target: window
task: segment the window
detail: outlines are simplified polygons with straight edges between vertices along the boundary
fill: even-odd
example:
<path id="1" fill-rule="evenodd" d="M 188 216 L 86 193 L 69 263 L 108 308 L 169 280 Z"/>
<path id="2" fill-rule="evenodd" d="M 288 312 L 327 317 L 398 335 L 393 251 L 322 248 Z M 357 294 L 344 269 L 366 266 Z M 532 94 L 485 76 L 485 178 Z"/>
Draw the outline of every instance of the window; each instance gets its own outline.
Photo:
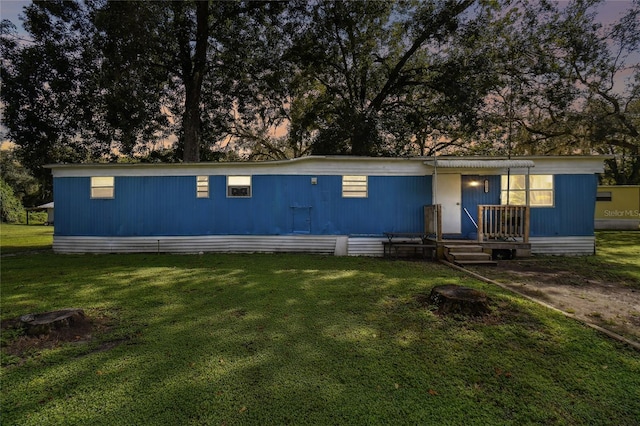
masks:
<path id="1" fill-rule="evenodd" d="M 98 199 L 107 199 L 114 198 L 114 177 L 91 177 L 91 198 Z"/>
<path id="2" fill-rule="evenodd" d="M 227 176 L 227 197 L 240 197 L 247 198 L 251 197 L 251 176 Z"/>
<path id="3" fill-rule="evenodd" d="M 367 182 L 367 176 L 342 176 L 342 196 L 345 198 L 366 198 L 367 196 L 368 185 Z"/>
<path id="4" fill-rule="evenodd" d="M 596 201 L 612 201 L 612 192 L 610 191 L 603 191 L 601 192 L 597 192 L 597 196 Z"/>
<path id="5" fill-rule="evenodd" d="M 208 198 L 209 196 L 209 177 L 207 176 L 197 176 L 196 179 L 196 194 L 197 198 Z"/>
<path id="6" fill-rule="evenodd" d="M 554 183 L 552 175 L 529 175 L 529 202 L 531 207 L 549 207 L 554 205 Z M 501 204 L 518 205 L 526 205 L 526 175 L 512 175 L 508 177 L 504 174 L 501 178 Z"/>

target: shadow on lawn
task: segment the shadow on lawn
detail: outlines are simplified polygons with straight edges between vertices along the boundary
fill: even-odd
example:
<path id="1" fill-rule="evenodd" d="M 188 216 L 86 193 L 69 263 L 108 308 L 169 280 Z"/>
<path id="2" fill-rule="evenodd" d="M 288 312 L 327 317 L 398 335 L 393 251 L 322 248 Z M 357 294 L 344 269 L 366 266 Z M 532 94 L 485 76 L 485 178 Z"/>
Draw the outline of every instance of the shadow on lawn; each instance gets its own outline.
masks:
<path id="1" fill-rule="evenodd" d="M 310 256 L 270 255 L 215 255 L 193 256 L 147 255 L 119 256 L 42 256 L 39 269 L 30 268 L 28 259 L 13 259 L 8 267 L 7 291 L 11 302 L 50 310 L 57 304 L 85 307 L 87 314 L 107 310 L 119 316 L 113 335 L 102 336 L 103 341 L 128 338 L 105 352 L 93 347 L 40 354 L 30 366 L 7 369 L 4 382 L 11 385 L 2 410 L 9 423 L 47 419 L 75 419 L 79 423 L 167 423 L 172 424 L 297 423 L 325 424 L 386 422 L 421 423 L 440 417 L 455 423 L 504 419 L 515 422 L 582 420 L 581 410 L 615 410 L 621 403 L 638 410 L 638 403 L 621 391 L 611 409 L 607 397 L 595 403 L 585 396 L 594 380 L 615 381 L 624 373 L 615 353 L 600 361 L 600 353 L 586 352 L 580 342 L 594 340 L 591 332 L 546 312 L 501 290 L 471 280 L 437 264 Z M 493 321 L 468 321 L 440 318 L 415 300 L 416 293 L 427 293 L 435 284 L 461 283 L 488 291 L 494 300 Z M 575 378 L 575 370 L 563 365 L 587 358 L 611 365 L 606 373 Z M 570 405 L 544 397 L 550 390 L 568 397 L 571 392 L 583 395 Z M 573 384 L 570 390 L 563 388 L 565 380 Z"/>

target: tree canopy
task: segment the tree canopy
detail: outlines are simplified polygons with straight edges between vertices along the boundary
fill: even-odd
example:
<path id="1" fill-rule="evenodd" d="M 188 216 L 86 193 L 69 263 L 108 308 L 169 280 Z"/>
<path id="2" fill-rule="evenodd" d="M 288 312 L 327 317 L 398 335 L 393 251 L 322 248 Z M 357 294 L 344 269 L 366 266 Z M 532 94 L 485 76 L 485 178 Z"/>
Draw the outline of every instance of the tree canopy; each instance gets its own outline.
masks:
<path id="1" fill-rule="evenodd" d="M 608 162 L 608 179 L 618 183 L 640 183 L 640 58 L 640 0 L 629 3 L 628 11 L 610 26 L 597 21 L 598 0 L 575 0 L 560 4 L 550 1 L 502 0 L 316 1 L 294 0 L 286 2 L 243 1 L 229 2 L 191 1 L 164 2 L 92 0 L 35 1 L 23 10 L 28 40 L 20 39 L 11 23 L 3 20 L 0 30 L 3 123 L 21 161 L 45 186 L 49 175 L 42 165 L 57 162 L 149 161 L 213 161 L 221 159 L 281 159 L 313 154 L 396 156 L 469 153 L 546 154 L 598 153 L 614 155 Z"/>

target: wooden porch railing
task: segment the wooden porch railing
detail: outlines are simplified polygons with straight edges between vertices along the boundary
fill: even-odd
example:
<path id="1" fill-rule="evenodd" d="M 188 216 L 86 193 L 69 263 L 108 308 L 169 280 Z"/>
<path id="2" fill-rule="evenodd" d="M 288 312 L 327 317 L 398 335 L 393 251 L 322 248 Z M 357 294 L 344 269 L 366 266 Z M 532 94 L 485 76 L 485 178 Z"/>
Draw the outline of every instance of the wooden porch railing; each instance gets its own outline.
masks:
<path id="1" fill-rule="evenodd" d="M 495 205 L 478 205 L 478 241 L 484 241 L 484 239 L 515 239 L 522 238 L 523 243 L 528 243 L 530 227 L 529 208 L 525 206 Z"/>
<path id="2" fill-rule="evenodd" d="M 433 205 L 424 205 L 424 213 L 425 235 L 428 237 L 433 236 L 438 241 L 442 241 L 442 228 L 441 207 L 440 203 Z"/>

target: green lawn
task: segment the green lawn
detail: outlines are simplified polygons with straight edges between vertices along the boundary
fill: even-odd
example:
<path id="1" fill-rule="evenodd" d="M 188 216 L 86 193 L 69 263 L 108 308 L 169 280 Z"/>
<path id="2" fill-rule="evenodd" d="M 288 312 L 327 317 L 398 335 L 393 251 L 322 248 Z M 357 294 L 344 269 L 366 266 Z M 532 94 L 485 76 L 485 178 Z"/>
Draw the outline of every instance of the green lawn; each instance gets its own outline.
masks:
<path id="1" fill-rule="evenodd" d="M 53 226 L 45 226 L 41 224 L 23 225 L 25 224 L 12 224 L 0 223 L 0 253 L 4 254 L 38 250 L 42 250 L 51 249 L 53 237 Z"/>
<path id="2" fill-rule="evenodd" d="M 612 274 L 618 274 L 616 277 L 622 281 L 636 282 L 633 286 L 640 290 L 640 286 L 636 283 L 640 282 L 640 231 L 612 232 L 614 231 L 601 231 L 596 233 L 597 241 L 597 255 L 593 258 L 604 261 L 602 266 L 595 266 L 598 268 L 610 269 Z"/>
<path id="3" fill-rule="evenodd" d="M 77 343 L 29 353 L 26 362 L 3 352 L 1 424 L 39 425 L 54 424 L 82 425 L 325 424 L 591 424 L 636 425 L 640 419 L 640 354 L 575 322 L 494 286 L 476 281 L 436 263 L 298 255 L 57 255 L 43 252 L 2 258 L 2 319 L 12 318 L 22 314 L 71 307 L 83 307 L 87 315 L 109 326 L 106 331 L 96 332 L 92 343 Z M 419 301 L 435 284 L 457 283 L 484 290 L 491 296 L 493 313 L 483 320 L 468 321 L 438 317 Z M 5 344 L 14 337 L 6 334 L 2 339 Z"/>

